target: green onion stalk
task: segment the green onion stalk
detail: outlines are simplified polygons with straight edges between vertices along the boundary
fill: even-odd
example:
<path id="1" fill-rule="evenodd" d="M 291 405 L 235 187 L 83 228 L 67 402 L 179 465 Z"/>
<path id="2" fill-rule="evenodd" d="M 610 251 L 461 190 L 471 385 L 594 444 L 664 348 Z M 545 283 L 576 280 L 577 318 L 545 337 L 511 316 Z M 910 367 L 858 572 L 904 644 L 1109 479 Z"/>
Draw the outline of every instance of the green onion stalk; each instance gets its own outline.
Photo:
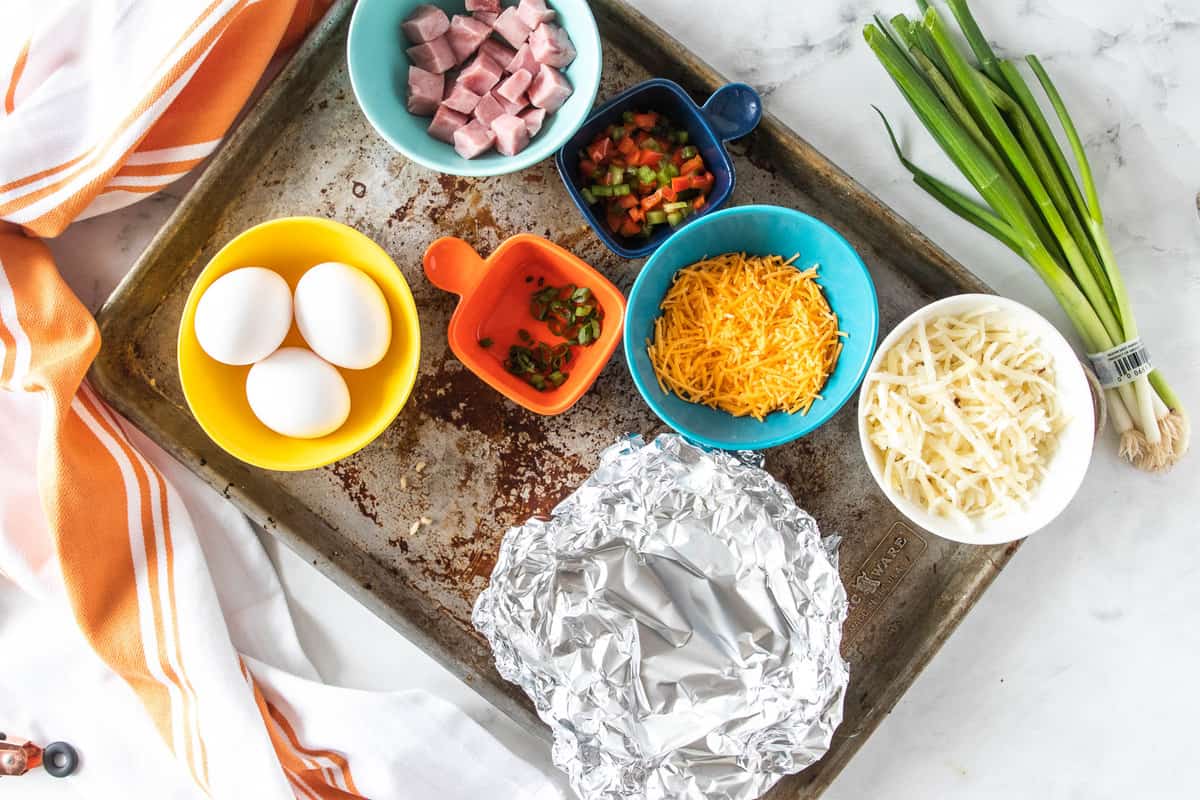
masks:
<path id="1" fill-rule="evenodd" d="M 888 23 L 878 17 L 864 28 L 864 37 L 926 129 L 982 199 L 982 203 L 922 169 L 905 156 L 886 117 L 877 108 L 895 153 L 916 184 L 954 213 L 989 233 L 1029 263 L 1060 303 L 1089 353 L 1104 351 L 1138 337 L 1138 329 L 1109 239 L 1088 159 L 1067 108 L 1043 65 L 1032 54 L 1025 59 L 1058 117 L 1073 156 L 1083 189 L 1036 99 L 1015 63 L 998 57 L 982 33 L 965 0 L 946 0 L 975 60 L 959 50 L 942 15 L 925 0 L 918 0 L 920 15 L 913 19 L 899 14 Z M 1120 454 L 1136 466 L 1151 471 L 1167 470 L 1187 451 L 1190 429 L 1186 412 L 1158 369 L 1104 393 L 1120 441 Z"/>

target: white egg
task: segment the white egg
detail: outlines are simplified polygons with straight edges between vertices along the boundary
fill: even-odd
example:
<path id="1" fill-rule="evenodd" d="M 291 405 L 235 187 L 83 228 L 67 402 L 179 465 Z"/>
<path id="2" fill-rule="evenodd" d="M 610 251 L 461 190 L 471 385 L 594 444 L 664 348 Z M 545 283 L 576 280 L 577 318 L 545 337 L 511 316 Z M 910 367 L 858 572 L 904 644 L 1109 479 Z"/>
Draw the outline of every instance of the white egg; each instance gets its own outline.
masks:
<path id="1" fill-rule="evenodd" d="M 297 326 L 306 343 L 320 356 L 331 363 L 348 369 L 365 369 L 379 362 L 387 352 L 391 341 L 391 321 L 387 302 L 381 290 L 371 278 L 356 268 L 337 262 L 325 262 L 312 267 L 301 278 L 296 287 L 294 301 Z"/>
<path id="2" fill-rule="evenodd" d="M 290 287 L 279 274 L 261 267 L 247 267 L 235 270 L 220 277 L 207 288 L 198 302 L 194 318 L 194 328 L 199 345 L 209 356 L 225 364 L 236 365 L 250 364 L 265 358 L 278 348 L 288 333 L 292 319 L 292 301 Z"/>
<path id="3" fill-rule="evenodd" d="M 297 438 L 317 438 L 336 431 L 347 419 L 350 409 L 350 396 L 346 383 L 337 369 L 305 348 L 284 346 L 250 368 L 246 383 L 246 395 L 252 410 L 259 420 L 270 429 L 285 436 Z"/>

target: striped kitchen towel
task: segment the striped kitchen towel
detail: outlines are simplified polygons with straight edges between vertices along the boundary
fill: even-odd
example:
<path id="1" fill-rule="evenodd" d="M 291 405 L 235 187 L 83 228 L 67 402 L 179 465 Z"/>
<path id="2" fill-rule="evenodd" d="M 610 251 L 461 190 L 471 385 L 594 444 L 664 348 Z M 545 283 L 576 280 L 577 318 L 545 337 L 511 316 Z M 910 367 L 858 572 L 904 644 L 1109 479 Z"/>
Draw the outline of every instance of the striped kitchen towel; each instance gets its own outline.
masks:
<path id="1" fill-rule="evenodd" d="M 0 730 L 73 739 L 83 754 L 82 770 L 66 783 L 86 797 L 356 798 L 558 797 L 548 782 L 457 709 L 423 692 L 369 693 L 324 686 L 299 646 L 277 577 L 244 518 L 103 404 L 84 377 L 101 344 L 94 319 L 62 280 L 42 239 L 60 234 L 72 221 L 126 206 L 174 182 L 214 151 L 277 50 L 298 39 L 329 3 L 318 0 L 6 0 L 0 4 L 0 387 L 0 494 Z"/>

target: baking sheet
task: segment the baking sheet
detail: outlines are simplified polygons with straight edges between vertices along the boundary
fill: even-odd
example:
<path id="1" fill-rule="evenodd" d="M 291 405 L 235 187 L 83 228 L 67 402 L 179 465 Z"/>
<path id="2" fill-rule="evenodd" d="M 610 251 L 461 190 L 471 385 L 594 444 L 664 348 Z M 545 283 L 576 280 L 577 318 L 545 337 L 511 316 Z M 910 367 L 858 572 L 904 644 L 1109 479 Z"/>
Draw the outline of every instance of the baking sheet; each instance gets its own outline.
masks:
<path id="1" fill-rule="evenodd" d="M 421 253 L 439 235 L 463 236 L 485 255 L 511 234 L 528 231 L 546 236 L 593 264 L 627 293 L 642 262 L 625 262 L 607 251 L 574 210 L 550 160 L 516 175 L 477 180 L 437 174 L 404 159 L 376 135 L 355 104 L 345 65 L 345 35 L 353 2 L 341 0 L 260 100 L 99 314 L 104 345 L 89 377 L 105 398 L 174 455 L 362 602 L 531 731 L 547 735 L 524 696 L 495 673 L 486 644 L 469 626 L 470 607 L 487 580 L 505 528 L 550 508 L 591 471 L 602 448 L 626 432 L 653 434 L 664 428 L 639 398 L 619 351 L 589 393 L 568 414 L 543 419 L 509 402 L 465 370 L 448 351 L 445 332 L 456 298 L 432 287 L 421 273 Z M 411 285 L 421 316 L 423 354 L 414 394 L 396 422 L 370 447 L 328 468 L 300 473 L 268 473 L 234 461 L 211 443 L 188 414 L 176 374 L 175 337 L 187 290 L 208 259 L 235 234 L 261 221 L 287 215 L 322 215 L 355 226 L 390 252 Z M 767 465 L 828 532 L 842 535 L 841 569 L 852 603 L 844 644 L 852 675 L 843 724 L 824 760 L 775 786 L 768 798 L 816 798 L 881 720 L 1018 546 L 966 547 L 935 538 L 904 521 L 874 486 L 859 451 L 853 402 L 816 433 L 768 452 Z M 732 204 L 763 202 L 789 206 L 817 216 L 843 232 L 870 268 L 879 292 L 882 333 L 919 306 L 944 295 L 987 288 L 769 114 L 753 135 L 731 146 L 738 177 Z M 593 2 L 604 43 L 604 73 L 598 102 L 653 74 L 677 80 L 700 101 L 724 81 L 669 36 L 619 0 Z M 421 516 L 434 521 L 409 534 Z"/>

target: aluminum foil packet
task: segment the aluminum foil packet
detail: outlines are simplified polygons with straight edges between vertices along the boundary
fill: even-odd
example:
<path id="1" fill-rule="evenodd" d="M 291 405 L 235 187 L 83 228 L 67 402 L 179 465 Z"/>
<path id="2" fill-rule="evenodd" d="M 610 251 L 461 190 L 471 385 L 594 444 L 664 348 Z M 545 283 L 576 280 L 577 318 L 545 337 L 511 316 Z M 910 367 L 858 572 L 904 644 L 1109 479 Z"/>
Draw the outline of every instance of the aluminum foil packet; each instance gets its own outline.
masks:
<path id="1" fill-rule="evenodd" d="M 473 623 L 489 639 L 500 675 L 522 687 L 554 734 L 553 758 L 583 800 L 748 800 L 759 796 L 783 776 L 817 761 L 827 750 L 841 716 L 849 669 L 838 651 L 848 602 L 837 571 L 834 542 L 821 540 L 815 520 L 797 506 L 787 489 L 749 458 L 702 450 L 671 433 L 647 443 L 635 436 L 603 451 L 598 469 L 545 520 L 535 518 L 506 532 L 491 580 L 474 607 Z"/>

